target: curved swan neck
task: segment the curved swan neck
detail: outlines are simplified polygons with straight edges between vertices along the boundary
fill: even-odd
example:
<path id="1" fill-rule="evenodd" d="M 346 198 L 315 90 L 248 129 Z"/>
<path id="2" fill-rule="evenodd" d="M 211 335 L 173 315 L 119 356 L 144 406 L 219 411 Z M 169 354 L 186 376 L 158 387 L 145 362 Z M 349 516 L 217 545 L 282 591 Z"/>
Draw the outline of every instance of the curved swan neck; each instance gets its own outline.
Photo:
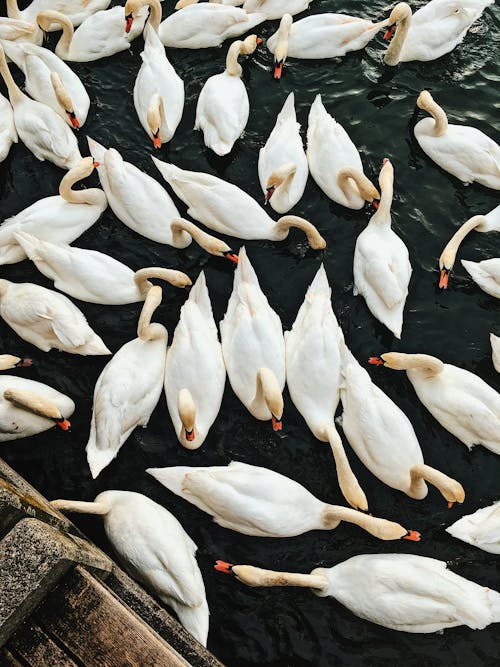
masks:
<path id="1" fill-rule="evenodd" d="M 368 503 L 365 495 L 358 482 L 358 481 L 351 468 L 340 437 L 336 429 L 333 425 L 328 425 L 324 430 L 331 447 L 335 462 L 338 480 L 340 488 L 344 497 L 351 506 L 364 511 L 368 510 Z"/>
<path id="2" fill-rule="evenodd" d="M 152 286 L 148 291 L 139 319 L 137 331 L 138 337 L 144 341 L 148 341 L 166 337 L 166 330 L 162 325 L 155 323 L 151 325 L 151 318 L 158 307 L 161 303 L 162 297 L 162 289 L 158 286 Z"/>
<path id="3" fill-rule="evenodd" d="M 401 52 L 405 42 L 412 20 L 412 12 L 410 7 L 404 3 L 400 3 L 391 13 L 390 23 L 396 22 L 396 31 L 394 37 L 389 45 L 384 57 L 384 62 L 390 66 L 398 65 Z M 393 14 L 395 14 L 397 18 L 391 21 Z"/>
<path id="4" fill-rule="evenodd" d="M 382 225 L 391 224 L 391 209 L 393 198 L 393 193 L 394 171 L 392 165 L 389 160 L 385 159 L 379 175 L 379 184 L 381 192 L 380 200 L 378 209 L 371 219 L 370 222 L 382 224 Z"/>
<path id="5" fill-rule="evenodd" d="M 446 114 L 442 108 L 436 103 L 428 91 L 423 90 L 420 94 L 417 100 L 417 106 L 426 111 L 432 116 L 435 122 L 432 132 L 433 136 L 442 136 L 447 133 L 448 126 L 448 122 Z"/>
<path id="6" fill-rule="evenodd" d="M 348 183 L 349 179 L 353 180 L 359 192 L 359 195 L 366 201 L 370 202 L 374 199 L 380 199 L 380 195 L 378 191 L 375 187 L 362 171 L 353 167 L 343 167 L 338 171 L 337 178 L 338 185 L 343 192 L 347 200 L 351 203 L 352 197 L 352 191 L 351 187 Z"/>
<path id="7" fill-rule="evenodd" d="M 150 15 L 148 20 L 150 24 L 157 33 L 161 22 L 162 14 L 161 4 L 160 4 L 159 0 L 148 0 L 148 2 L 143 4 L 148 4 L 150 8 Z"/>
<path id="8" fill-rule="evenodd" d="M 426 496 L 427 492 L 425 481 L 433 485 L 438 489 L 450 505 L 456 502 L 462 503 L 465 497 L 464 489 L 460 483 L 441 472 L 425 464 L 416 464 L 410 470 L 410 475 L 411 483 L 408 495 L 413 498 L 420 499 Z"/>
<path id="9" fill-rule="evenodd" d="M 17 0 L 6 0 L 7 15 L 11 18 L 22 20 L 22 15 L 19 9 Z"/>
<path id="10" fill-rule="evenodd" d="M 326 247 L 326 241 L 319 233 L 315 226 L 306 220 L 300 217 L 292 215 L 287 215 L 282 217 L 276 222 L 274 227 L 275 231 L 273 238 L 275 240 L 281 240 L 286 238 L 291 227 L 296 227 L 305 233 L 311 248 L 316 249 L 322 249 Z"/>
<path id="11" fill-rule="evenodd" d="M 72 187 L 75 183 L 89 176 L 93 169 L 93 163 L 92 158 L 84 158 L 84 161 L 92 160 L 92 166 L 90 170 L 86 163 L 77 165 L 67 172 L 60 182 L 59 193 L 62 198 L 69 203 L 95 205 L 101 204 L 104 195 L 103 191 L 98 188 L 92 188 L 73 191 Z"/>
<path id="12" fill-rule="evenodd" d="M 77 501 L 58 499 L 50 502 L 50 505 L 55 509 L 61 511 L 70 512 L 99 515 L 107 515 L 111 509 L 109 505 L 103 502 L 93 502 Z"/>
<path id="13" fill-rule="evenodd" d="M 0 73 L 3 78 L 7 88 L 10 101 L 13 106 L 24 98 L 25 96 L 15 82 L 6 61 L 5 54 L 3 49 L 0 45 Z"/>
<path id="14" fill-rule="evenodd" d="M 410 533 L 399 524 L 380 518 L 376 518 L 353 509 L 335 505 L 326 505 L 324 509 L 321 517 L 324 529 L 331 529 L 336 527 L 340 521 L 355 524 L 376 537 L 380 539 L 387 540 L 402 539 Z"/>
<path id="15" fill-rule="evenodd" d="M 240 77 L 242 73 L 242 69 L 238 62 L 238 56 L 240 55 L 243 42 L 240 40 L 236 40 L 238 41 L 233 42 L 229 48 L 226 59 L 226 73 L 232 76 L 236 76 Z"/>
<path id="16" fill-rule="evenodd" d="M 68 54 L 73 36 L 74 32 L 74 28 L 69 18 L 65 15 L 59 12 L 52 10 L 44 10 L 37 15 L 36 19 L 38 24 L 47 31 L 49 31 L 51 24 L 59 24 L 62 30 L 62 34 L 55 47 L 55 51 L 58 56 L 64 58 Z"/>
<path id="17" fill-rule="evenodd" d="M 284 586 L 303 587 L 324 590 L 328 588 L 329 583 L 326 576 L 318 574 L 307 574 L 283 572 L 268 570 L 246 565 L 238 565 L 230 566 L 227 564 L 231 572 L 238 580 L 247 585 L 253 587 L 273 587 Z"/>
<path id="18" fill-rule="evenodd" d="M 284 405 L 282 395 L 282 391 L 277 379 L 273 371 L 265 367 L 258 369 L 256 380 L 256 394 L 253 403 L 259 403 L 262 399 L 265 402 L 273 418 L 273 427 L 278 431 L 281 427 L 281 421 Z"/>
<path id="19" fill-rule="evenodd" d="M 444 368 L 443 362 L 432 356 L 424 354 L 410 354 L 392 352 L 381 355 L 384 365 L 395 370 L 416 370 L 420 371 L 429 377 L 439 374 Z"/>
<path id="20" fill-rule="evenodd" d="M 210 254 L 217 256 L 232 256 L 234 254 L 230 247 L 224 242 L 217 238 L 203 231 L 190 221 L 183 218 L 174 218 L 171 222 L 171 226 L 173 245 L 177 247 L 183 247 L 187 244 L 184 241 L 184 234 L 188 234 L 200 247 Z"/>
<path id="21" fill-rule="evenodd" d="M 451 238 L 445 247 L 440 257 L 440 268 L 444 268 L 449 271 L 451 271 L 455 261 L 457 253 L 461 243 L 470 231 L 483 224 L 487 223 L 487 218 L 483 215 L 476 215 L 467 220 L 455 233 Z"/>
<path id="22" fill-rule="evenodd" d="M 153 285 L 149 282 L 149 278 L 155 278 L 163 280 L 177 287 L 184 288 L 192 284 L 190 278 L 182 272 L 177 270 L 158 267 L 146 267 L 135 272 L 134 276 L 134 280 L 142 295 L 145 297 Z"/>
<path id="23" fill-rule="evenodd" d="M 17 389 L 6 389 L 3 393 L 3 398 L 18 407 L 24 409 L 36 415 L 49 419 L 57 421 L 63 421 L 64 419 L 58 407 L 50 400 L 43 396 L 34 392 Z"/>

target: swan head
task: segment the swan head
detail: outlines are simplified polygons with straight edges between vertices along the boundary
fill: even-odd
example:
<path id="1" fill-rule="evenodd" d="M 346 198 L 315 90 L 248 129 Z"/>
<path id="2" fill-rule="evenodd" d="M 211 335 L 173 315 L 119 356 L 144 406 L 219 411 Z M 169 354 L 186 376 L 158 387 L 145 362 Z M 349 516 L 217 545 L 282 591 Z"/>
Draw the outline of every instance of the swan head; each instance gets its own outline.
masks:
<path id="1" fill-rule="evenodd" d="M 60 105 L 64 110 L 69 122 L 74 129 L 79 129 L 80 125 L 75 113 L 72 100 L 69 93 L 62 82 L 61 78 L 57 72 L 52 71 L 50 74 L 51 83 L 57 100 Z"/>
<path id="2" fill-rule="evenodd" d="M 398 23 L 400 23 L 406 20 L 412 16 L 412 11 L 409 5 L 404 2 L 400 2 L 393 8 L 389 17 L 389 21 L 386 32 L 384 35 L 384 39 L 389 40 L 392 36 Z"/>
<path id="3" fill-rule="evenodd" d="M 161 138 L 160 134 L 162 118 L 161 117 L 161 108 L 163 104 L 162 97 L 156 93 L 151 96 L 150 104 L 147 110 L 147 122 L 152 136 L 154 148 L 161 148 Z"/>
<path id="4" fill-rule="evenodd" d="M 28 358 L 21 358 L 8 354 L 4 354 L 0 356 L 0 370 L 8 370 L 16 368 L 24 367 L 28 367 L 32 365 L 32 360 Z"/>
<path id="5" fill-rule="evenodd" d="M 3 394 L 3 398 L 17 406 L 28 411 L 51 420 L 63 430 L 68 432 L 71 428 L 71 424 L 69 420 L 64 417 L 56 404 L 51 400 L 37 393 L 14 389 L 6 389 Z M 71 409 L 70 415 L 73 411 Z"/>
<path id="6" fill-rule="evenodd" d="M 291 28 L 293 24 L 293 17 L 289 14 L 284 14 L 280 22 L 278 33 L 277 42 L 274 53 L 274 73 L 273 75 L 274 79 L 281 79 L 283 67 L 284 63 L 285 63 L 288 51 L 288 39 Z"/>
<path id="7" fill-rule="evenodd" d="M 240 48 L 240 54 L 245 55 L 249 55 L 253 53 L 259 44 L 261 44 L 263 40 L 255 34 L 251 34 L 242 41 Z"/>
<path id="8" fill-rule="evenodd" d="M 124 7 L 125 19 L 125 31 L 128 35 L 132 27 L 134 19 L 134 12 L 138 11 L 141 8 L 146 4 L 144 0 L 127 0 L 127 1 Z"/>
<path id="9" fill-rule="evenodd" d="M 432 96 L 429 91 L 423 89 L 419 95 L 416 103 L 418 108 L 424 110 L 428 110 L 434 104 L 434 100 Z"/>
<path id="10" fill-rule="evenodd" d="M 276 190 L 284 183 L 295 175 L 298 166 L 294 163 L 288 163 L 276 169 L 269 176 L 266 186 L 265 205 L 270 200 Z"/>
<path id="11" fill-rule="evenodd" d="M 197 435 L 195 423 L 196 417 L 196 413 L 194 401 L 191 392 L 185 388 L 179 391 L 178 400 L 178 410 L 182 425 L 181 431 L 179 435 L 179 440 L 184 447 L 191 450 L 196 449 L 201 445 L 196 444 L 196 437 Z"/>
<path id="12" fill-rule="evenodd" d="M 405 362 L 408 355 L 400 353 L 390 352 L 378 356 L 369 358 L 368 363 L 372 365 L 382 365 L 386 367 L 390 368 L 394 370 L 407 370 L 407 365 Z"/>

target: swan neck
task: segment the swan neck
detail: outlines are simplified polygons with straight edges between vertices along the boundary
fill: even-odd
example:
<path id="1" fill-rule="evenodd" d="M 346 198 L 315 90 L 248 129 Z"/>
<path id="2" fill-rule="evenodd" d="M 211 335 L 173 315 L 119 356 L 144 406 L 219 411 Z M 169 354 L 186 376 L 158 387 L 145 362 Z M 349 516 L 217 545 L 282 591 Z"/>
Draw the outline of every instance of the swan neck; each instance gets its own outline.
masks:
<path id="1" fill-rule="evenodd" d="M 435 121 L 432 134 L 437 137 L 442 136 L 447 133 L 448 126 L 448 122 L 446 114 L 442 108 L 433 100 L 426 105 L 425 110 L 433 117 L 434 121 Z"/>
<path id="2" fill-rule="evenodd" d="M 185 287 L 191 284 L 189 277 L 184 273 L 174 269 L 170 269 L 159 267 L 146 267 L 135 272 L 134 276 L 134 280 L 143 297 L 145 297 L 153 285 L 149 282 L 149 278 L 156 278 L 167 282 L 178 287 Z"/>
<path id="3" fill-rule="evenodd" d="M 59 12 L 51 10 L 47 10 L 40 12 L 37 16 L 37 22 L 40 23 L 40 19 L 42 19 L 48 29 L 51 23 L 61 25 L 62 34 L 55 48 L 56 55 L 64 59 L 69 52 L 74 32 L 74 28 L 71 22 L 67 16 Z"/>
<path id="4" fill-rule="evenodd" d="M 315 574 L 304 574 L 298 573 L 280 572 L 258 568 L 252 566 L 238 565 L 232 567 L 232 571 L 239 581 L 251 587 L 301 587 L 325 590 L 328 588 L 328 580 L 325 575 Z"/>
<path id="5" fill-rule="evenodd" d="M 12 105 L 13 106 L 18 102 L 22 100 L 25 96 L 15 82 L 6 61 L 5 56 L 2 49 L 0 56 L 0 73 L 3 78 L 7 88 L 9 98 Z"/>
<path id="6" fill-rule="evenodd" d="M 341 506 L 331 505 L 326 505 L 322 514 L 322 521 L 324 529 L 328 529 L 335 528 L 341 520 L 358 526 L 367 532 L 380 539 L 385 540 L 391 540 L 400 539 L 409 533 L 404 527 L 397 523 L 380 518 L 377 518 L 356 510 Z"/>
<path id="7" fill-rule="evenodd" d="M 453 266 L 458 250 L 464 238 L 474 229 L 481 225 L 487 223 L 486 217 L 482 215 L 476 215 L 465 222 L 455 233 L 448 242 L 443 251 L 440 258 L 441 263 L 445 268 L 450 270 Z"/>
<path id="8" fill-rule="evenodd" d="M 277 379 L 273 371 L 265 367 L 258 369 L 256 380 L 256 394 L 253 403 L 257 404 L 263 400 L 267 406 L 272 415 L 280 421 L 283 411 L 283 403 L 282 392 Z"/>
<path id="9" fill-rule="evenodd" d="M 181 431 L 179 435 L 181 443 L 186 449 L 194 450 L 199 448 L 199 443 L 196 437 L 197 433 L 196 428 L 196 412 L 194 400 L 190 390 L 186 388 L 179 389 L 177 406 L 181 424 Z"/>
<path id="10" fill-rule="evenodd" d="M 59 193 L 62 198 L 69 203 L 76 204 L 82 204 L 95 205 L 100 203 L 103 193 L 99 188 L 92 188 L 73 191 L 72 186 L 80 180 L 86 177 L 88 173 L 83 173 L 79 167 L 76 167 L 67 172 L 60 182 Z"/>
<path id="11" fill-rule="evenodd" d="M 17 0 L 6 0 L 6 4 L 7 12 L 8 17 L 16 19 L 21 20 L 22 18 L 21 12 L 20 12 Z"/>
<path id="12" fill-rule="evenodd" d="M 326 243 L 322 236 L 319 233 L 315 226 L 308 221 L 300 217 L 292 215 L 287 215 L 280 218 L 274 225 L 274 231 L 273 240 L 283 240 L 288 234 L 291 227 L 295 227 L 303 231 L 306 235 L 310 246 L 314 249 L 322 249 L 326 247 Z"/>
<path id="13" fill-rule="evenodd" d="M 240 55 L 241 49 L 243 42 L 238 40 L 231 44 L 227 54 L 226 61 L 226 73 L 232 76 L 236 76 L 241 77 L 242 69 L 238 62 L 238 56 Z"/>
<path id="14" fill-rule="evenodd" d="M 230 247 L 225 243 L 219 239 L 203 231 L 193 223 L 183 218 L 174 218 L 171 222 L 171 228 L 173 245 L 177 247 L 183 247 L 186 245 L 184 235 L 187 234 L 204 250 L 210 254 L 217 256 L 221 256 L 225 253 L 232 252 Z"/>
<path id="15" fill-rule="evenodd" d="M 55 509 L 64 512 L 70 512 L 99 515 L 104 515 L 108 514 L 111 508 L 109 505 L 103 502 L 94 502 L 76 501 L 59 499 L 50 502 L 50 505 Z"/>
<path id="16" fill-rule="evenodd" d="M 339 170 L 337 177 L 338 186 L 342 191 L 347 200 L 352 204 L 352 187 L 349 183 L 350 178 L 354 182 L 359 195 L 366 201 L 371 202 L 375 197 L 379 198 L 379 193 L 362 171 L 353 167 L 344 167 Z"/>
<path id="17" fill-rule="evenodd" d="M 151 318 L 161 302 L 162 296 L 162 289 L 158 286 L 152 286 L 148 291 L 145 300 L 139 319 L 137 331 L 137 335 L 141 340 L 146 341 L 154 340 L 166 336 L 166 330 L 162 325 L 156 324 L 151 324 Z"/>
<path id="18" fill-rule="evenodd" d="M 388 366 L 397 370 L 417 370 L 422 372 L 429 377 L 439 374 L 444 368 L 443 362 L 432 356 L 423 354 L 389 353 L 391 358 L 389 362 Z"/>
<path id="19" fill-rule="evenodd" d="M 337 476 L 340 488 L 344 497 L 352 507 L 365 511 L 368 509 L 368 503 L 365 495 L 361 488 L 357 479 L 351 468 L 343 445 L 340 437 L 334 425 L 328 425 L 324 430 L 332 450 L 336 468 Z"/>
<path id="20" fill-rule="evenodd" d="M 391 210 L 393 198 L 393 183 L 388 181 L 384 182 L 386 183 L 380 184 L 381 194 L 379 205 L 378 209 L 372 217 L 370 221 L 376 223 L 384 225 L 391 225 Z"/>
<path id="21" fill-rule="evenodd" d="M 397 22 L 396 31 L 392 40 L 384 56 L 384 62 L 390 66 L 396 66 L 399 62 L 401 52 L 407 37 L 408 32 L 410 28 L 412 17 L 411 10 L 409 14 Z"/>
<path id="22" fill-rule="evenodd" d="M 53 420 L 58 420 L 62 418 L 61 412 L 54 402 L 41 395 L 34 392 L 18 389 L 6 389 L 3 393 L 3 398 L 19 408 L 24 409 L 38 416 Z"/>
<path id="23" fill-rule="evenodd" d="M 407 495 L 419 499 L 425 497 L 427 492 L 425 482 L 427 482 L 437 488 L 448 502 L 463 502 L 465 495 L 463 488 L 460 483 L 441 472 L 425 464 L 415 464 L 410 470 L 411 485 Z"/>
<path id="24" fill-rule="evenodd" d="M 152 28 L 153 28 L 157 33 L 161 22 L 162 14 L 161 5 L 159 0 L 148 0 L 147 4 L 149 5 L 150 9 L 150 15 L 148 21 Z"/>

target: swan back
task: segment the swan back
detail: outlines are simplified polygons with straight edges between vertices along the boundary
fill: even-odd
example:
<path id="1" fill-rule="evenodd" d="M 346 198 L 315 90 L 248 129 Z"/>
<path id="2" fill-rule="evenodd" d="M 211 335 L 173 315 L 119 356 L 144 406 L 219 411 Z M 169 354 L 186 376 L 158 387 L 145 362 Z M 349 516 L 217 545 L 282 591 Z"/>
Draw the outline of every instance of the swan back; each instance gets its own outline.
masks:
<path id="1" fill-rule="evenodd" d="M 469 515 L 464 516 L 447 528 L 446 531 L 456 538 L 490 553 L 500 554 L 500 500 L 492 505 L 481 509 Z"/>
<path id="2" fill-rule="evenodd" d="M 477 262 L 465 260 L 460 260 L 463 266 L 482 290 L 494 297 L 500 298 L 500 258 L 494 258 Z"/>

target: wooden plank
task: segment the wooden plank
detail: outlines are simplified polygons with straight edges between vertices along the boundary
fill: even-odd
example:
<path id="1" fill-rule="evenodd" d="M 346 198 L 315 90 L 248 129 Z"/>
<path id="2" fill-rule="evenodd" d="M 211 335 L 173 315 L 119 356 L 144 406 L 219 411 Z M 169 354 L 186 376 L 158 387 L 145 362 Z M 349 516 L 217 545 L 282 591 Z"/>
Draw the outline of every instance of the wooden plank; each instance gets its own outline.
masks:
<path id="1" fill-rule="evenodd" d="M 35 667 L 45 666 L 49 667 L 79 667 L 40 627 L 30 620 L 28 620 L 18 629 L 8 642 L 7 647 L 29 665 Z"/>
<path id="2" fill-rule="evenodd" d="M 6 647 L 0 648 L 0 664 L 3 667 L 24 667 L 21 662 L 18 661 Z"/>
<path id="3" fill-rule="evenodd" d="M 190 665 L 181 656 L 127 607 L 120 602 L 108 588 L 79 566 L 73 569 L 37 609 L 34 616 L 46 633 L 56 638 L 59 644 L 65 646 L 70 655 L 88 667 L 136 667 L 140 665 L 160 665 L 164 667 L 186 667 Z"/>

